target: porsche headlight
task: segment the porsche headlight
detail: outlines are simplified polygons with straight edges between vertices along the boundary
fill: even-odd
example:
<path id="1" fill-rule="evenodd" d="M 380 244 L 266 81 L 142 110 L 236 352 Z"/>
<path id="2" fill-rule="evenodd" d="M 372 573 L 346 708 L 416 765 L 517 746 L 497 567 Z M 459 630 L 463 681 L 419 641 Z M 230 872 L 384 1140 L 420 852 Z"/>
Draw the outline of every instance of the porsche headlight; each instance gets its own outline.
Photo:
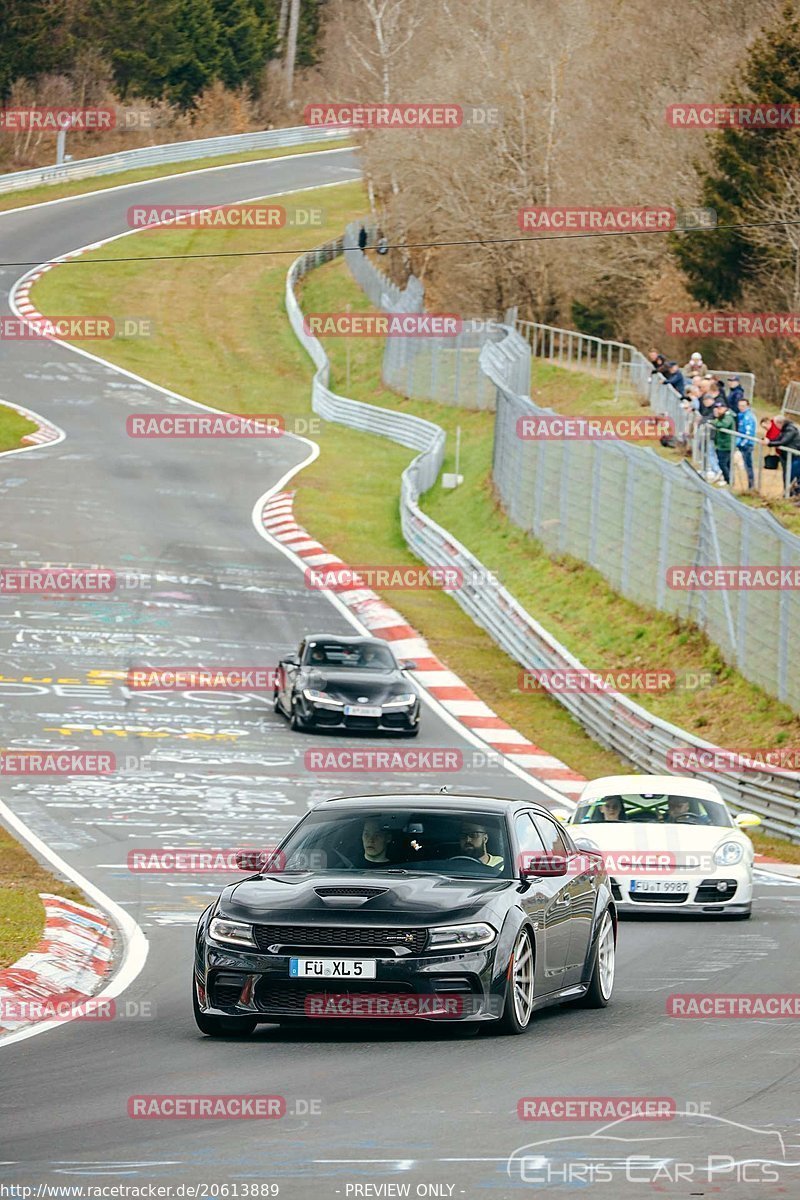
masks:
<path id="1" fill-rule="evenodd" d="M 235 921 L 220 917 L 214 917 L 210 923 L 208 932 L 210 937 L 223 943 L 254 948 L 256 945 L 253 934 L 253 926 L 247 923 Z"/>
<path id="2" fill-rule="evenodd" d="M 427 949 L 466 949 L 483 947 L 491 943 L 496 938 L 496 932 L 490 925 L 483 923 L 466 924 L 434 928 L 430 930 Z"/>
<path id="3" fill-rule="evenodd" d="M 727 841 L 720 844 L 715 851 L 713 857 L 714 863 L 721 866 L 732 866 L 737 864 L 742 861 L 744 854 L 744 848 L 740 843 L 733 841 Z"/>
<path id="4" fill-rule="evenodd" d="M 326 692 L 311 688 L 304 688 L 303 693 L 304 697 L 310 701 L 328 704 L 338 706 L 342 706 L 343 702 L 338 700 L 331 696 Z"/>
<path id="5" fill-rule="evenodd" d="M 385 701 L 383 707 L 391 707 L 396 706 L 401 707 L 407 707 L 413 705 L 417 698 L 414 693 L 404 693 L 402 694 L 393 696 Z"/>

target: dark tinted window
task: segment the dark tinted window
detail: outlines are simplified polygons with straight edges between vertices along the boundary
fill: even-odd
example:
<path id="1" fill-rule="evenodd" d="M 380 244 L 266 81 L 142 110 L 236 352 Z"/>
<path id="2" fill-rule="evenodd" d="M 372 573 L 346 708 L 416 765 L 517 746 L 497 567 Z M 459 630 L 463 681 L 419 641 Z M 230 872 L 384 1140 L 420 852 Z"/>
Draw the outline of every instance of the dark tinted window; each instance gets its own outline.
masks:
<path id="1" fill-rule="evenodd" d="M 566 856 L 569 852 L 556 822 L 537 814 L 534 818 L 535 823 L 540 833 L 546 851 L 553 854 Z"/>

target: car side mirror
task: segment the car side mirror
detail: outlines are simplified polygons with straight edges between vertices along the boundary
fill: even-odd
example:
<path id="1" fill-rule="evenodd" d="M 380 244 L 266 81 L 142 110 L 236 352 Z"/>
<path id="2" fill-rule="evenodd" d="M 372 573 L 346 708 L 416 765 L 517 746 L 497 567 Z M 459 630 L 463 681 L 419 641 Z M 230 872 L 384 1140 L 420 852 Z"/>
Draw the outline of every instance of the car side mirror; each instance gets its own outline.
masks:
<path id="1" fill-rule="evenodd" d="M 524 852 L 520 857 L 520 877 L 524 880 L 535 877 L 558 877 L 565 876 L 568 871 L 568 859 L 562 855 L 539 852 Z"/>
<path id="2" fill-rule="evenodd" d="M 298 666 L 300 662 L 296 654 L 292 654 L 286 656 L 280 660 L 280 665 L 285 665 Z"/>
<path id="3" fill-rule="evenodd" d="M 265 852 L 260 850 L 248 850 L 242 849 L 236 851 L 234 856 L 236 865 L 240 870 L 253 873 L 260 873 L 266 864 L 267 856 Z"/>
<path id="4" fill-rule="evenodd" d="M 743 812 L 736 815 L 734 819 L 735 824 L 740 828 L 744 829 L 756 827 L 762 824 L 761 818 L 755 814 L 747 812 Z"/>
<path id="5" fill-rule="evenodd" d="M 410 660 L 401 660 L 399 664 L 401 670 L 405 671 L 410 670 L 417 670 L 417 665 L 416 661 L 408 659 Z"/>
<path id="6" fill-rule="evenodd" d="M 557 820 L 562 823 L 568 823 L 571 814 L 568 810 L 562 809 L 551 810 L 551 815 Z"/>

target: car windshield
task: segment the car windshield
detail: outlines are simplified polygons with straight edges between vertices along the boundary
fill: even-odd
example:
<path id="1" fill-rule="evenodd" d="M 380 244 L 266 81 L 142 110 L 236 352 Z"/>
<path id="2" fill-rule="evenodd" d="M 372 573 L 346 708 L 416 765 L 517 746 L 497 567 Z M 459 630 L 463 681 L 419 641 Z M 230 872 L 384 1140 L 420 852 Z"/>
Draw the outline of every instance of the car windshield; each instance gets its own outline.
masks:
<path id="1" fill-rule="evenodd" d="M 374 809 L 322 809 L 311 812 L 280 846 L 276 859 L 280 864 L 279 871 L 339 874 L 343 872 L 428 872 L 451 877 L 484 878 L 514 876 L 503 815 L 465 810 L 423 811 L 378 804 Z M 266 870 L 277 870 L 273 863 Z"/>
<path id="2" fill-rule="evenodd" d="M 364 671 L 377 671 L 384 672 L 396 670 L 397 665 L 389 648 L 380 642 L 348 643 L 333 641 L 313 641 L 308 644 L 304 659 L 304 665 L 340 669 L 352 668 Z"/>
<path id="3" fill-rule="evenodd" d="M 587 824 L 620 822 L 680 824 L 694 824 L 706 826 L 731 827 L 733 822 L 724 804 L 718 801 L 693 796 L 662 794 L 613 794 L 582 802 L 573 815 L 571 824 Z"/>

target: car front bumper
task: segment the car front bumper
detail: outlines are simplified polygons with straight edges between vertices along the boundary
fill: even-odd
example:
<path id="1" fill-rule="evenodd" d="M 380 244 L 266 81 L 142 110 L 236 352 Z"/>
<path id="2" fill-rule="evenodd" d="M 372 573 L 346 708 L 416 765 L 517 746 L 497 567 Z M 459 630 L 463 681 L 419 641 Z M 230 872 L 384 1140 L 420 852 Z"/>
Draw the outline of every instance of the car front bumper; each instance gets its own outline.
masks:
<path id="1" fill-rule="evenodd" d="M 388 708 L 381 705 L 381 715 L 377 717 L 345 714 L 344 708 L 328 706 L 304 700 L 302 711 L 308 723 L 313 727 L 320 729 L 385 732 L 409 732 L 417 729 L 419 723 L 420 707 L 419 702 L 407 708 Z"/>
<path id="2" fill-rule="evenodd" d="M 623 914 L 637 913 L 706 914 L 720 913 L 743 914 L 750 911 L 752 903 L 752 869 L 748 864 L 732 867 L 721 866 L 716 870 L 694 873 L 676 872 L 657 879 L 658 891 L 638 891 L 630 886 L 635 878 L 637 882 L 643 877 L 612 875 L 611 880 L 612 892 L 619 912 Z M 686 885 L 683 893 L 669 890 L 672 884 Z"/>
<path id="3" fill-rule="evenodd" d="M 198 950 L 195 965 L 199 1007 L 204 1014 L 222 1017 L 239 1017 L 266 1023 L 294 1020 L 355 1019 L 398 1019 L 491 1021 L 501 1016 L 505 992 L 504 975 L 496 976 L 494 967 L 496 946 L 460 953 L 396 957 L 363 956 L 376 963 L 376 978 L 368 980 L 336 979 L 296 979 L 290 975 L 290 958 L 310 958 L 357 957 L 353 954 L 336 956 L 330 948 L 310 948 L 290 954 L 266 954 L 221 947 L 207 939 L 204 948 Z"/>

